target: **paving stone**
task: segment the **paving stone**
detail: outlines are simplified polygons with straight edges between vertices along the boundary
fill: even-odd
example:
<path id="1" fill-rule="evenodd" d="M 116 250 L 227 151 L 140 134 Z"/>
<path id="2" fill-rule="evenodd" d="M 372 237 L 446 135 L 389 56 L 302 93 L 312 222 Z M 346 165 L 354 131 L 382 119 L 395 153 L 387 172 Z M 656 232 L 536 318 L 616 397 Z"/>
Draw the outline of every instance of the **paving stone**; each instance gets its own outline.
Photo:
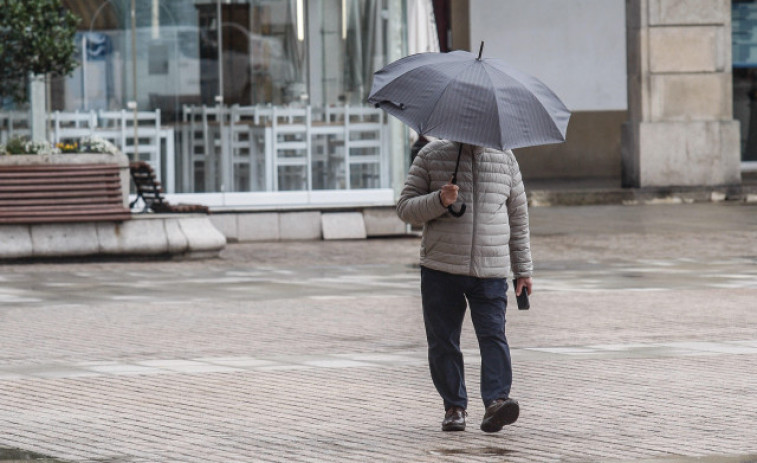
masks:
<path id="1" fill-rule="evenodd" d="M 492 437 L 477 430 L 484 411 L 479 392 L 480 362 L 474 329 L 467 315 L 461 337 L 470 400 L 468 431 L 451 435 L 439 431 L 444 410 L 428 375 L 417 263 L 419 239 L 232 244 L 220 259 L 182 262 L 85 262 L 0 266 L 0 447 L 19 447 L 70 462 L 263 462 L 328 461 L 351 462 L 572 462 L 691 461 L 695 457 L 715 456 L 726 462 L 751 461 L 757 449 L 754 433 L 757 376 L 750 374 L 757 356 L 757 265 L 752 250 L 757 234 L 752 205 L 663 206 L 553 208 L 532 213 L 532 243 L 538 270 L 531 311 L 508 310 L 508 338 L 512 349 L 515 375 L 512 394 L 523 406 L 520 420 Z"/>

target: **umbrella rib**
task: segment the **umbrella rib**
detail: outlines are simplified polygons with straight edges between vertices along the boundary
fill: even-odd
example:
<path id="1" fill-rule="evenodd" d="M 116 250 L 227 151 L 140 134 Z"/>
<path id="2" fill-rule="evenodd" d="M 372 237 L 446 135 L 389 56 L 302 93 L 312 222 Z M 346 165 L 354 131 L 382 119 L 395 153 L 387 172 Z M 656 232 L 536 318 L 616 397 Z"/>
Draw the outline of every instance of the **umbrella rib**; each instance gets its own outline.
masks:
<path id="1" fill-rule="evenodd" d="M 494 91 L 494 105 L 497 110 L 498 123 L 498 127 L 501 127 L 501 122 L 503 117 L 501 113 L 501 108 L 497 101 L 497 95 Z M 496 88 L 496 87 L 492 78 L 486 65 L 484 63 L 484 71 L 492 86 L 492 88 Z M 500 147 L 504 148 L 505 143 L 502 137 L 502 132 L 500 129 L 499 133 L 500 137 Z"/>
<path id="2" fill-rule="evenodd" d="M 449 79 L 448 83 L 444 86 L 444 90 L 440 93 L 433 106 L 429 112 L 427 118 L 423 121 L 425 126 L 436 110 L 436 108 L 443 97 L 449 89 L 449 83 L 455 80 L 459 75 L 468 70 L 470 66 L 464 66 L 460 71 Z"/>
<path id="3" fill-rule="evenodd" d="M 550 122 L 551 129 L 557 130 L 558 134 L 562 136 L 559 129 L 554 121 L 550 115 L 550 112 L 546 109 L 541 101 L 531 91 L 527 91 L 526 94 L 530 99 L 534 100 L 538 103 L 538 107 L 542 109 L 543 113 L 546 114 L 547 118 Z M 492 78 L 489 72 L 489 68 L 485 67 L 485 71 L 490 81 L 494 87 L 494 84 Z M 516 79 L 512 79 L 517 83 L 523 87 L 527 89 L 521 82 Z M 500 108 L 499 105 L 496 105 L 499 115 Z M 491 69 L 496 69 L 495 67 Z M 504 73 L 502 74 L 508 75 Z"/>
<path id="4" fill-rule="evenodd" d="M 383 84 L 380 89 L 376 89 L 375 93 L 378 93 L 394 83 L 404 75 L 411 72 L 424 68 L 428 66 L 438 65 L 440 63 L 438 62 L 431 62 L 422 64 L 406 72 L 400 73 Z M 376 95 L 372 91 L 370 96 L 369 94 L 369 99 Z M 455 61 L 463 62 L 463 58 Z M 409 58 L 414 55 L 409 56 L 402 59 Z M 450 56 L 450 54 L 448 53 L 445 55 Z"/>

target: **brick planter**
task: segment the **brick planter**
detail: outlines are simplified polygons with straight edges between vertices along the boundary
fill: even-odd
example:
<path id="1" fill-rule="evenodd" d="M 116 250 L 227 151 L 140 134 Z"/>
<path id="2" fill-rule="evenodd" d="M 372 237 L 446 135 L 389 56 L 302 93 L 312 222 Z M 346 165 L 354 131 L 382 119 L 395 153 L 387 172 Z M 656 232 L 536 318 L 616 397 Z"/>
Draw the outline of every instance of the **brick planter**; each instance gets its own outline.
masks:
<path id="1" fill-rule="evenodd" d="M 102 164 L 107 165 L 117 165 L 119 171 L 123 203 L 124 207 L 128 207 L 130 178 L 129 169 L 129 161 L 127 156 L 123 154 L 114 155 L 110 154 L 76 153 L 74 154 L 38 155 L 4 155 L 0 156 L 0 172 L 7 171 L 6 167 L 21 166 L 67 166 Z"/>
<path id="2" fill-rule="evenodd" d="M 99 256 L 160 256 L 209 257 L 216 256 L 225 247 L 226 239 L 212 224 L 206 214 L 145 214 L 132 216 L 128 209 L 130 178 L 128 158 L 122 154 L 60 154 L 56 155 L 16 155 L 0 156 L 0 260 L 15 259 Z"/>

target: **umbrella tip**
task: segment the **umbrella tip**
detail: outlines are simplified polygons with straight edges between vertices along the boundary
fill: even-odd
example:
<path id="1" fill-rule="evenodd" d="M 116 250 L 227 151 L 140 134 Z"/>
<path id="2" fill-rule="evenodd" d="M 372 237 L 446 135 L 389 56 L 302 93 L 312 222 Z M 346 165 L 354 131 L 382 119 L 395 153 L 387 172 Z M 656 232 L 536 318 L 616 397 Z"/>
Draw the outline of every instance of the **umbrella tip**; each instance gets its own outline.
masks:
<path id="1" fill-rule="evenodd" d="M 481 60 L 482 53 L 484 46 L 484 41 L 481 41 L 481 43 L 478 58 L 476 59 Z"/>

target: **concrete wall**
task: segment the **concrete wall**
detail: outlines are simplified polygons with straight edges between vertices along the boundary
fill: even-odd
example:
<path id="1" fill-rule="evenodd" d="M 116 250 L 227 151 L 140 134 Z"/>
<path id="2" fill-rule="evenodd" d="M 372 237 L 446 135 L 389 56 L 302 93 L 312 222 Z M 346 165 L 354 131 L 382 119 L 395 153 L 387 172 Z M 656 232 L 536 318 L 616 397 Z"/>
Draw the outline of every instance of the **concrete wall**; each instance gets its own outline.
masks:
<path id="1" fill-rule="evenodd" d="M 553 89 L 571 111 L 626 110 L 626 63 L 625 0 L 470 0 L 469 4 L 470 26 L 470 48 L 477 53 L 481 40 L 485 41 L 484 55 L 504 59 L 517 68 L 535 76 Z"/>
<path id="2" fill-rule="evenodd" d="M 525 179 L 574 178 L 596 177 L 621 178 L 621 152 L 620 137 L 621 127 L 628 117 L 626 111 L 587 111 L 573 113 L 568 128 L 566 142 L 560 144 L 546 145 L 528 148 L 516 149 L 515 153 Z"/>
<path id="3" fill-rule="evenodd" d="M 733 119 L 730 0 L 627 0 L 627 23 L 629 118 L 622 131 L 622 146 L 623 184 L 630 187 L 738 184 L 740 180 L 739 123 Z"/>
<path id="4" fill-rule="evenodd" d="M 572 112 L 566 143 L 516 150 L 525 179 L 604 177 L 619 178 L 621 174 L 621 127 L 627 118 L 625 24 L 624 0 L 573 0 L 569 2 L 554 0 L 452 0 L 452 26 L 453 46 L 477 52 L 481 40 L 485 41 L 484 55 L 502 59 L 520 69 L 537 77 L 554 90 Z M 463 40 L 459 35 L 468 34 Z"/>
<path id="5" fill-rule="evenodd" d="M 327 211 L 310 210 L 306 211 L 222 212 L 211 214 L 210 219 L 216 228 L 222 232 L 230 242 L 338 239 L 363 239 L 368 237 L 397 236 L 407 233 L 407 227 L 397 216 L 394 207 L 377 207 L 350 211 Z"/>

